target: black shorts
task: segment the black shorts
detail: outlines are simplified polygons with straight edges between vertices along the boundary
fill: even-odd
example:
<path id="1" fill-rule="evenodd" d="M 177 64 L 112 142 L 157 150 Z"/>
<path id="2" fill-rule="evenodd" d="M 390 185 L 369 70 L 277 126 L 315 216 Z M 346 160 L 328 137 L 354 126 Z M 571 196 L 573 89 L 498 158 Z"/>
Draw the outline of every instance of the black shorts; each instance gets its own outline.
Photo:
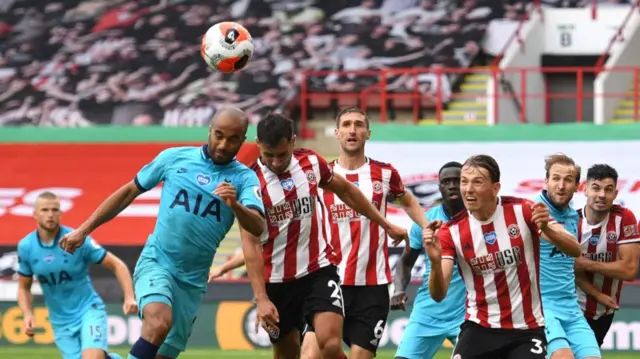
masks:
<path id="1" fill-rule="evenodd" d="M 460 333 L 454 351 L 453 359 L 545 359 L 547 352 L 546 348 L 547 344 L 544 328 L 530 329 L 523 330 L 515 329 L 497 329 L 485 328 L 473 322 L 466 321 L 462 324 Z"/>
<path id="2" fill-rule="evenodd" d="M 342 290 L 345 307 L 345 316 L 343 328 L 343 339 L 347 346 L 356 345 L 361 347 L 375 354 L 376 352 L 385 327 L 390 305 L 389 285 L 377 285 L 375 286 L 342 286 Z M 314 331 L 313 326 L 308 322 L 303 333 Z"/>
<path id="3" fill-rule="evenodd" d="M 272 344 L 277 342 L 279 338 L 284 337 L 294 329 L 302 330 L 306 321 L 311 322 L 314 313 L 331 312 L 343 315 L 343 309 L 344 305 L 339 284 L 340 280 L 336 266 L 331 265 L 318 270 L 301 278 L 281 283 L 266 283 L 266 291 L 269 298 L 278 311 L 280 320 L 278 333 L 269 333 Z"/>
<path id="4" fill-rule="evenodd" d="M 614 318 L 614 314 L 609 314 L 601 317 L 595 320 L 587 318 L 587 322 L 593 331 L 596 337 L 599 346 L 602 346 L 604 340 L 612 324 Z"/>

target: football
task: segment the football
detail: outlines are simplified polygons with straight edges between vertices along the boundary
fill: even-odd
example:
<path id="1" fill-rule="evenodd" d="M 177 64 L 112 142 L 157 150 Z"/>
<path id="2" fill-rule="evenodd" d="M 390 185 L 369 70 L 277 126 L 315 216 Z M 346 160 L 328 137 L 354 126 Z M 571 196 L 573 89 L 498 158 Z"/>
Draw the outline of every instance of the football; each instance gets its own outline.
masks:
<path id="1" fill-rule="evenodd" d="M 252 58 L 254 47 L 252 37 L 246 28 L 239 24 L 234 22 L 221 22 L 210 27 L 202 39 L 201 48 L 201 56 L 210 68 L 225 73 L 231 73 L 240 70 L 246 66 Z"/>

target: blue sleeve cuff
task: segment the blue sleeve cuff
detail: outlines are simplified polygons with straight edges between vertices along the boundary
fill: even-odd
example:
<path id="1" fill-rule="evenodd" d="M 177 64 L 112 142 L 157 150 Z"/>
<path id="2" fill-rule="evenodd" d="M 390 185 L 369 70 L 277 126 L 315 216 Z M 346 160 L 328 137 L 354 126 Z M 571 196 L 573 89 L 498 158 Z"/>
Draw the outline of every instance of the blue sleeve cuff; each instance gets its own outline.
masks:
<path id="1" fill-rule="evenodd" d="M 264 219 L 265 215 L 263 209 L 261 207 L 254 205 L 250 205 L 252 204 L 248 205 L 247 204 L 246 208 L 251 209 L 257 210 Z"/>
<path id="2" fill-rule="evenodd" d="M 20 271 L 16 272 L 21 276 L 30 278 L 30 277 L 34 276 L 31 274 L 27 274 Z"/>
<path id="3" fill-rule="evenodd" d="M 100 257 L 95 263 L 95 264 L 99 264 L 103 261 L 107 254 L 108 253 L 106 249 L 104 249 L 103 248 L 104 252 Z"/>
<path id="4" fill-rule="evenodd" d="M 134 182 L 140 191 L 145 192 L 149 190 L 150 189 L 147 189 L 143 186 L 142 185 L 139 181 L 137 177 L 137 175 L 134 179 Z"/>

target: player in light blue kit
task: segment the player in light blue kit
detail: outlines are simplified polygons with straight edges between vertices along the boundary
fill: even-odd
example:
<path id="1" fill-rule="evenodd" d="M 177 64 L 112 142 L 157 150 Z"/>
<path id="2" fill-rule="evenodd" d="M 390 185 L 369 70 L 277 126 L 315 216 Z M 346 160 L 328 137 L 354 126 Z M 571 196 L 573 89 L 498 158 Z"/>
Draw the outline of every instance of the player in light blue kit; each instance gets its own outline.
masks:
<path id="1" fill-rule="evenodd" d="M 73 230 L 60 224 L 60 201 L 52 191 L 39 194 L 35 202 L 34 216 L 38 227 L 18 243 L 19 276 L 18 303 L 23 313 L 25 333 L 29 336 L 34 336 L 34 321 L 31 289 L 34 275 L 41 286 L 53 331 L 55 343 L 64 359 L 121 359 L 119 355 L 107 352 L 107 314 L 102 300 L 93 288 L 89 274 L 89 265 L 100 264 L 114 272 L 122 288 L 124 295 L 123 311 L 125 315 L 136 313 L 137 309 L 130 272 L 123 262 L 91 239 L 87 240 L 72 256 L 57 246 L 60 238 Z"/>
<path id="2" fill-rule="evenodd" d="M 229 231 L 236 217 L 242 230 L 258 238 L 264 229 L 264 212 L 259 181 L 255 173 L 235 159 L 246 137 L 248 122 L 246 115 L 238 109 L 226 109 L 218 112 L 213 119 L 210 127 L 208 144 L 200 147 L 177 147 L 162 151 L 153 161 L 142 168 L 133 180 L 112 194 L 78 230 L 66 236 L 61 243 L 69 252 L 80 246 L 88 234 L 126 208 L 137 196 L 163 182 L 160 208 L 154 231 L 149 237 L 134 271 L 135 291 L 143 322 L 141 338 L 132 347 L 128 359 L 176 358 L 184 351 L 206 289 L 209 269 L 219 244 Z M 259 243 L 250 236 L 242 235 L 242 245 L 257 304 L 258 321 L 277 328 L 277 311 L 264 292 L 263 261 Z"/>
<path id="3" fill-rule="evenodd" d="M 424 281 L 416 296 L 411 314 L 395 356 L 396 359 L 431 359 L 442 346 L 444 340 L 449 339 L 454 345 L 460 330 L 460 325 L 464 322 L 466 290 L 464 283 L 456 268 L 453 275 L 447 296 L 441 303 L 434 302 L 429 293 L 428 282 L 430 265 L 428 257 L 424 255 L 425 267 Z M 456 162 L 449 162 L 442 166 L 439 172 L 439 189 L 443 199 L 441 205 L 431 208 L 425 215 L 429 221 L 448 221 L 456 214 L 464 209 L 460 188 L 461 163 Z M 411 277 L 411 270 L 419 255 L 424 253 L 422 241 L 422 229 L 414 223 L 410 232 L 410 249 L 404 251 L 396 267 L 396 274 L 394 282 L 395 292 L 391 299 L 391 310 L 400 309 L 404 310 L 407 299 L 405 291 Z"/>
<path id="4" fill-rule="evenodd" d="M 547 356 L 552 359 L 574 359 L 601 358 L 599 347 L 595 336 L 582 313 L 576 292 L 574 268 L 575 258 L 564 254 L 546 240 L 542 240 L 540 247 L 540 275 L 542 300 L 545 318 L 545 328 L 547 340 Z M 578 212 L 569 205 L 574 194 L 577 190 L 580 178 L 580 169 L 571 158 L 563 154 L 548 156 L 545 162 L 546 177 L 545 181 L 546 187 L 538 197 L 535 202 L 543 202 L 548 206 L 552 218 L 565 226 L 566 230 L 576 237 L 578 229 Z"/>

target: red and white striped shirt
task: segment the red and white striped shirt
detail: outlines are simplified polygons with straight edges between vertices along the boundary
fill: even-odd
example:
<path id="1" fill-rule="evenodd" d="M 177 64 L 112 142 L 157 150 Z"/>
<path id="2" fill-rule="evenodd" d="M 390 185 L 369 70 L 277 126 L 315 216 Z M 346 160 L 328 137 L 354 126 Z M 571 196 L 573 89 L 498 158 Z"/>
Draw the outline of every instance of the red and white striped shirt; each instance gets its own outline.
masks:
<path id="1" fill-rule="evenodd" d="M 487 328 L 520 329 L 532 329 L 544 326 L 544 319 L 539 285 L 540 239 L 537 226 L 532 222 L 532 213 L 528 200 L 512 197 L 500 197 L 496 211 L 489 220 L 482 222 L 477 220 L 467 212 L 460 212 L 438 232 L 442 247 L 442 258 L 457 260 L 460 272 L 464 280 L 467 292 L 466 307 L 466 319 Z"/>
<path id="2" fill-rule="evenodd" d="M 618 205 L 614 205 L 605 219 L 600 223 L 593 225 L 589 225 L 584 215 L 584 210 L 579 210 L 580 220 L 578 226 L 578 233 L 583 257 L 598 262 L 613 262 L 619 260 L 618 246 L 633 243 L 640 243 L 640 237 L 635 216 L 631 211 Z M 587 277 L 597 290 L 611 297 L 619 304 L 623 281 L 617 279 L 606 277 L 600 273 L 586 272 Z M 595 320 L 604 315 L 613 313 L 613 311 L 598 303 L 596 299 L 588 295 L 578 287 L 577 292 L 581 307 L 586 317 Z"/>
<path id="3" fill-rule="evenodd" d="M 388 260 L 387 233 L 374 222 L 358 213 L 346 205 L 337 195 L 329 191 L 323 191 L 323 197 L 327 212 L 327 226 L 330 230 L 331 243 L 339 261 L 339 269 L 342 285 L 359 286 L 383 285 L 391 282 L 391 272 Z M 330 165 L 335 173 L 341 175 L 358 187 L 365 196 L 382 214 L 386 215 L 387 202 L 401 196 L 405 193 L 405 188 L 397 171 L 392 165 L 380 162 L 367 158 L 366 164 L 355 170 L 346 170 L 334 161 Z"/>
<path id="4" fill-rule="evenodd" d="M 331 182 L 333 173 L 326 160 L 310 149 L 295 149 L 289 166 L 283 173 L 276 174 L 267 168 L 259 159 L 252 167 L 260 181 L 262 199 L 265 209 L 267 227 L 261 236 L 265 269 L 265 281 L 269 283 L 278 283 L 303 277 L 324 267 L 337 263 L 334 252 L 328 241 L 324 224 L 324 212 L 319 196 L 319 185 Z"/>

